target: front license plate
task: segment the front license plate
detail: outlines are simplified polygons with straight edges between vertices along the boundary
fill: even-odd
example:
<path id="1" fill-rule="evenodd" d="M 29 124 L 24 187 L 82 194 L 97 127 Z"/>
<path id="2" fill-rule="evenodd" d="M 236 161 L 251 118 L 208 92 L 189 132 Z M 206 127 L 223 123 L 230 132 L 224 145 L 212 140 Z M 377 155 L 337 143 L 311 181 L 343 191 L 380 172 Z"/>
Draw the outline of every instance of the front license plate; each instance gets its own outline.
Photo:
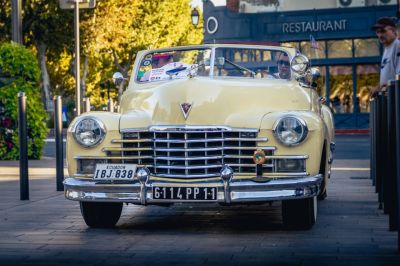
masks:
<path id="1" fill-rule="evenodd" d="M 97 164 L 96 167 L 94 174 L 94 179 L 99 180 L 130 180 L 134 178 L 136 170 L 136 165 L 134 164 Z"/>
<path id="2" fill-rule="evenodd" d="M 154 186 L 153 189 L 153 199 L 158 200 L 180 200 L 184 201 L 188 200 L 205 201 L 217 201 L 217 187 L 162 187 Z"/>

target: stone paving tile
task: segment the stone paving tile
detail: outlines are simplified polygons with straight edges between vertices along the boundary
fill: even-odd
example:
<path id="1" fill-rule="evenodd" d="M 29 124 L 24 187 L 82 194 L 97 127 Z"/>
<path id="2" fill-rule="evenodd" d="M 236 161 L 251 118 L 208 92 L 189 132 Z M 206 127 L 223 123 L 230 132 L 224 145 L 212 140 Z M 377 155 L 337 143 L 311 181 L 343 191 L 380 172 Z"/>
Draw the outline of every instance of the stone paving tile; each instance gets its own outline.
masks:
<path id="1" fill-rule="evenodd" d="M 19 201 L 19 188 L 17 180 L 3 180 L 0 174 L 0 265 L 173 265 L 317 265 L 400 265 L 400 257 L 396 252 L 397 232 L 388 232 L 388 217 L 378 208 L 377 197 L 369 179 L 355 179 L 350 177 L 366 177 L 369 173 L 365 171 L 339 171 L 333 171 L 328 198 L 319 204 L 319 217 L 316 225 L 310 231 L 285 231 L 281 225 L 280 204 L 276 202 L 272 205 L 223 207 L 216 205 L 211 206 L 200 204 L 191 206 L 177 205 L 168 208 L 153 206 L 126 206 L 116 229 L 90 229 L 84 223 L 81 216 L 78 203 L 65 200 L 62 192 L 55 192 L 55 181 L 50 171 L 31 181 L 32 197 L 30 201 Z M 338 161 L 333 167 L 369 167 L 369 163 L 365 160 Z M 35 169 L 40 169 L 40 165 L 36 162 Z M 51 165 L 47 160 L 45 166 Z M 0 173 L 2 165 L 0 161 Z"/>

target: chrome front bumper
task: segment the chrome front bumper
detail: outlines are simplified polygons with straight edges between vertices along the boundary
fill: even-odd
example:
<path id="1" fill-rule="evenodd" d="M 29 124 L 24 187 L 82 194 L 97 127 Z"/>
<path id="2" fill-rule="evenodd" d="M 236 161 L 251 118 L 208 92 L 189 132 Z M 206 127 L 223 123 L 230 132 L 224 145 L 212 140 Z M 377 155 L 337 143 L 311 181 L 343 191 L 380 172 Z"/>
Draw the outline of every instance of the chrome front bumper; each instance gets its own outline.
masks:
<path id="1" fill-rule="evenodd" d="M 212 201 L 227 204 L 245 202 L 257 202 L 281 200 L 313 197 L 318 195 L 320 187 L 323 178 L 321 174 L 314 176 L 309 176 L 297 178 L 283 178 L 261 182 L 235 180 L 225 181 L 195 182 L 166 182 L 156 181 L 138 182 L 126 184 L 109 184 L 99 183 L 94 180 L 86 180 L 74 178 L 68 178 L 64 180 L 65 191 L 65 195 L 67 199 L 79 201 L 120 202 L 124 202 L 144 205 L 151 204 L 177 202 L 187 202 L 189 201 L 163 200 L 159 200 L 153 199 L 152 190 L 152 186 L 162 186 L 203 187 L 207 186 L 212 187 L 217 187 L 218 191 L 217 196 L 217 201 Z"/>

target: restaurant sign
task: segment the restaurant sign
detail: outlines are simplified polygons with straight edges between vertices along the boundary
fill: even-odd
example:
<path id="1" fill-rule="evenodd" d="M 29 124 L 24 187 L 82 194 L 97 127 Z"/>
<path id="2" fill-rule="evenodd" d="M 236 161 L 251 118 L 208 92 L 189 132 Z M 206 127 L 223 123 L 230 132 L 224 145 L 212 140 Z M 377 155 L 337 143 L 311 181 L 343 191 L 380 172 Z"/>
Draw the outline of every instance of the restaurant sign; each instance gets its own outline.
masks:
<path id="1" fill-rule="evenodd" d="M 282 32 L 285 33 L 297 33 L 318 32 L 325 32 L 342 31 L 346 31 L 347 21 L 346 19 L 342 19 L 340 20 L 327 20 L 315 21 L 295 22 L 283 23 L 282 26 Z"/>

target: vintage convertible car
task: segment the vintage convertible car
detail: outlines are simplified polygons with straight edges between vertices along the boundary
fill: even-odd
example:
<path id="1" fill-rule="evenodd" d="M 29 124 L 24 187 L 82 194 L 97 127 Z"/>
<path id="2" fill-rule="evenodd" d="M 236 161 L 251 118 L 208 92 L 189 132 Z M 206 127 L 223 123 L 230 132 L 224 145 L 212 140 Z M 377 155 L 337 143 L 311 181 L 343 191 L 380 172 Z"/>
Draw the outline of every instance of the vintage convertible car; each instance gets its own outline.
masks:
<path id="1" fill-rule="evenodd" d="M 293 48 L 247 45 L 210 44 L 154 50 L 140 51 L 137 55 L 128 87 L 122 97 L 119 112 L 87 112 L 76 118 L 69 126 L 67 140 L 67 154 L 69 177 L 64 180 L 66 198 L 80 202 L 81 213 L 87 225 L 93 227 L 113 227 L 120 218 L 123 203 L 169 205 L 179 202 L 194 204 L 199 202 L 219 203 L 224 205 L 245 204 L 281 201 L 283 224 L 292 229 L 309 229 L 315 223 L 317 212 L 317 198 L 325 198 L 333 155 L 334 135 L 332 114 L 316 91 L 317 69 L 311 68 L 308 59 Z M 123 78 L 117 74 L 116 81 Z"/>

